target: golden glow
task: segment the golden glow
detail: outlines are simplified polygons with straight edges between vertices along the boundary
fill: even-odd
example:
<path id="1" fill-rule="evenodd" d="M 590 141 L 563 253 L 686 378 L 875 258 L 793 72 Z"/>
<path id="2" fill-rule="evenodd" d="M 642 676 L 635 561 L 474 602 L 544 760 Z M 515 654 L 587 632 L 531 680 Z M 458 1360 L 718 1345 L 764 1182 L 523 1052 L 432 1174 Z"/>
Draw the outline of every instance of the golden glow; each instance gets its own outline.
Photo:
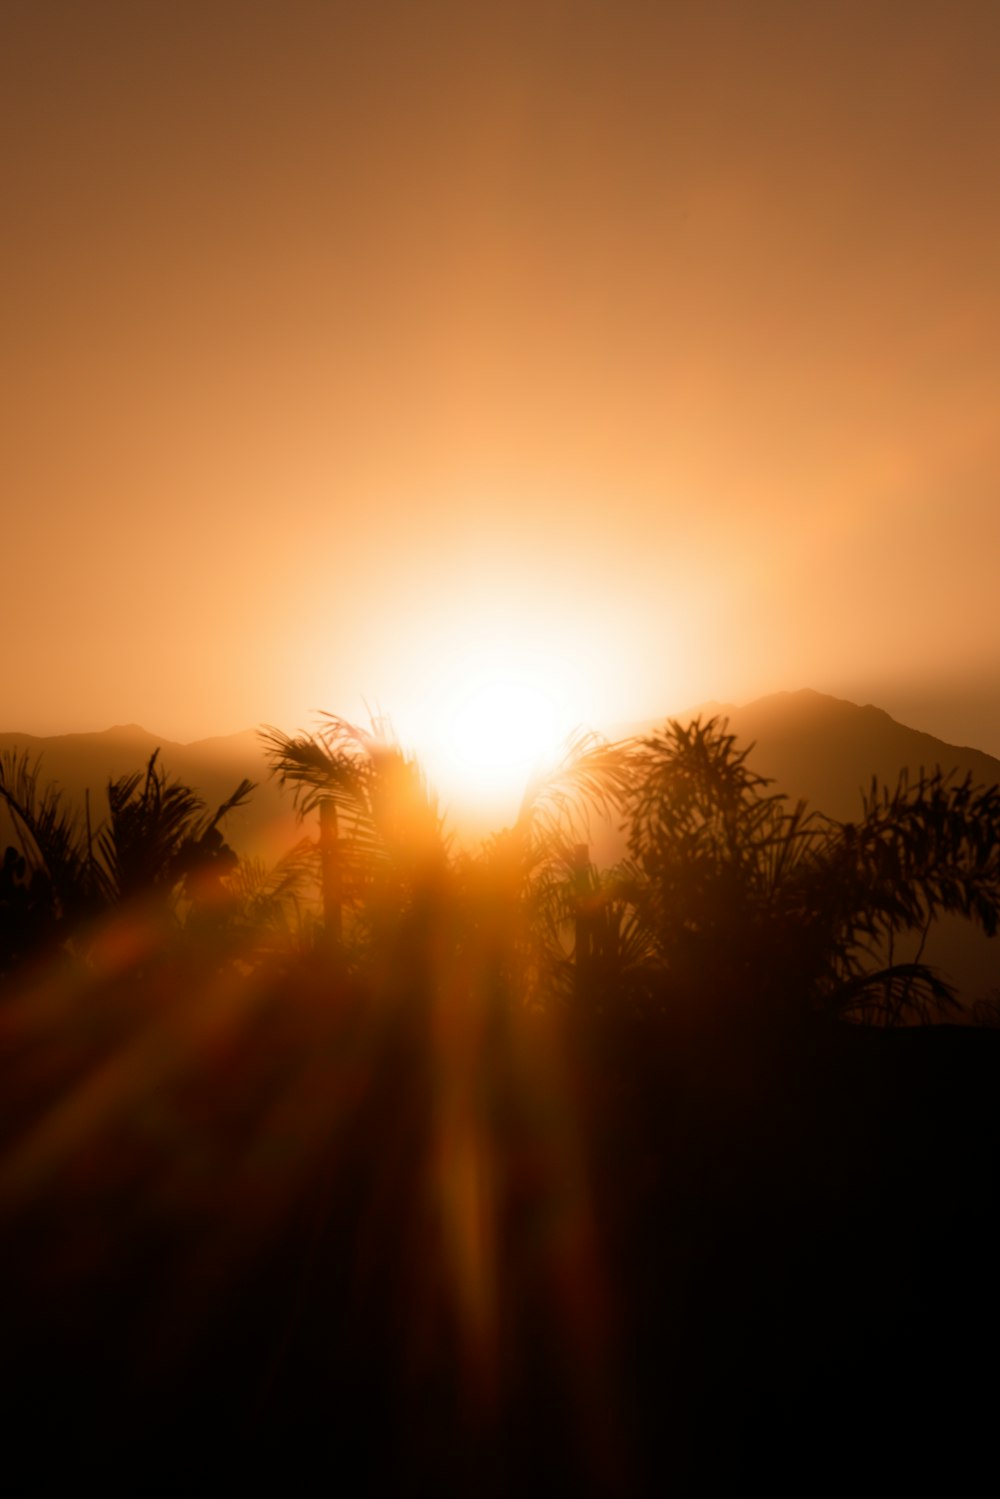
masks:
<path id="1" fill-rule="evenodd" d="M 919 669 L 931 731 L 950 735 L 956 670 L 970 678 L 969 703 L 995 702 L 1000 616 L 968 605 L 995 592 L 1000 451 L 997 441 L 1000 197 L 987 191 L 1000 115 L 995 79 L 996 5 L 908 6 L 905 49 L 859 5 L 782 7 L 581 6 L 478 6 L 442 0 L 440 25 L 428 26 L 424 6 L 354 7 L 346 46 L 340 6 L 239 6 L 199 6 L 197 46 L 169 8 L 117 7 L 129 24 L 62 32 L 44 6 L 22 5 L 5 45 L 5 233 L 0 242 L 0 283 L 12 288 L 0 350 L 6 506 L 15 520 L 4 587 L 8 618 L 32 621 L 5 659 L 2 730 L 49 735 L 132 722 L 179 741 L 276 723 L 292 731 L 322 709 L 364 720 L 362 698 L 401 720 L 424 679 L 485 638 L 477 620 L 581 659 L 580 631 L 599 636 L 585 675 L 596 709 L 572 715 L 599 728 L 808 685 L 856 699 Z M 58 6 L 68 28 L 93 7 Z M 932 78 L 935 109 L 915 110 Z"/>
<path id="2" fill-rule="evenodd" d="M 554 659 L 526 649 L 519 652 L 473 654 L 431 685 L 419 710 L 410 715 L 403 734 L 419 756 L 432 783 L 451 811 L 461 818 L 471 813 L 510 820 L 530 779 L 558 759 L 559 745 L 569 732 L 586 717 L 583 694 L 579 690 L 579 675 L 565 659 Z"/>
<path id="3" fill-rule="evenodd" d="M 498 677 L 487 681 L 473 690 L 457 708 L 444 728 L 445 748 L 457 767 L 464 768 L 477 777 L 492 777 L 520 769 L 527 770 L 540 755 L 551 753 L 555 747 L 555 706 L 550 696 L 541 688 L 518 679 Z"/>

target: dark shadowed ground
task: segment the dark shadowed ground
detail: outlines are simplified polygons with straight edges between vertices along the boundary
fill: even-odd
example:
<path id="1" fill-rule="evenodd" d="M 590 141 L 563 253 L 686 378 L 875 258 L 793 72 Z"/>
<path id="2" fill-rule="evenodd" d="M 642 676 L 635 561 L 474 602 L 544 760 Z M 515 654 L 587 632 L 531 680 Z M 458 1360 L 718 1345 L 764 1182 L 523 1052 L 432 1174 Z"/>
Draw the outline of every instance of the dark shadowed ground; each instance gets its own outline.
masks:
<path id="1" fill-rule="evenodd" d="M 66 1146 L 44 1189 L 30 1190 L 7 1170 L 2 1288 L 4 1448 L 8 1467 L 95 1473 L 135 1489 L 176 1472 L 194 1489 L 262 1477 L 294 1487 L 346 1485 L 353 1491 L 712 1493 L 755 1483 L 792 1494 L 836 1484 L 942 1481 L 953 1491 L 991 1454 L 1000 1291 L 997 1273 L 1000 1033 L 945 1027 L 880 1031 L 843 1026 L 786 1042 L 678 1028 L 576 1024 L 558 1037 L 560 1067 L 554 1075 L 549 1037 L 502 1027 L 475 1088 L 493 1167 L 491 1310 L 471 1332 L 454 1289 L 462 1274 L 428 1196 L 439 1114 L 432 1054 L 419 1012 L 401 1015 L 370 1054 L 356 1046 L 362 1014 L 304 1021 L 263 1005 L 255 1032 L 223 1044 L 156 1108 L 147 1100 Z M 22 1076 L 5 1089 L 7 1140 L 29 1133 L 46 1081 Z M 65 1066 L 68 1075 L 99 1058 L 96 1033 Z"/>

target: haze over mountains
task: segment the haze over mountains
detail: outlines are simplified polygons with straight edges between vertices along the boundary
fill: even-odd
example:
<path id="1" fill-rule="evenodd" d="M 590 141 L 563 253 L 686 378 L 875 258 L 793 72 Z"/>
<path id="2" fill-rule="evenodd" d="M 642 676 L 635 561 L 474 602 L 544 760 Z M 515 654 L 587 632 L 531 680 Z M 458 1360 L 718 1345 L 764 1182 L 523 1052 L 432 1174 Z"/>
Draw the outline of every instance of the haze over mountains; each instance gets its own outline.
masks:
<path id="1" fill-rule="evenodd" d="M 951 745 L 928 733 L 905 726 L 874 705 L 861 705 L 807 689 L 769 695 L 742 706 L 709 702 L 682 716 L 685 720 L 698 714 L 728 719 L 730 730 L 741 745 L 753 744 L 751 764 L 793 799 L 803 798 L 814 808 L 841 821 L 853 820 L 859 814 L 862 792 L 869 789 L 873 773 L 882 784 L 894 786 L 902 769 L 913 776 L 939 765 L 961 777 L 970 772 L 976 784 L 1000 784 L 1000 760 L 981 750 Z"/>
<path id="2" fill-rule="evenodd" d="M 904 769 L 914 776 L 937 765 L 982 784 L 1000 784 L 1000 759 L 978 749 L 954 745 L 900 723 L 875 705 L 863 706 L 808 689 L 773 694 L 742 705 L 707 702 L 678 716 L 686 722 L 697 715 L 724 718 L 740 745 L 753 744 L 749 763 L 792 799 L 805 798 L 811 807 L 842 821 L 855 819 L 873 774 L 890 787 Z M 180 743 L 168 740 L 132 723 L 98 732 L 43 736 L 0 731 L 0 752 L 20 750 L 41 761 L 41 783 L 56 781 L 69 802 L 81 805 L 89 787 L 92 816 L 99 821 L 108 779 L 143 768 L 156 749 L 169 776 L 197 789 L 210 807 L 222 802 L 244 776 L 257 787 L 248 806 L 237 810 L 228 825 L 231 839 L 243 852 L 270 853 L 295 826 L 291 798 L 272 781 L 256 730 Z M 664 721 L 651 719 L 617 726 L 612 737 L 648 734 Z"/>
<path id="3" fill-rule="evenodd" d="M 862 706 L 807 689 L 774 694 L 740 706 L 708 702 L 680 717 L 724 717 L 741 745 L 753 744 L 749 763 L 794 801 L 804 797 L 809 806 L 841 821 L 855 820 L 874 773 L 882 784 L 893 787 L 903 769 L 913 777 L 938 765 L 960 778 L 969 773 L 977 784 L 1000 784 L 1000 759 L 974 748 L 956 746 L 901 724 L 875 705 Z M 57 782 L 69 803 L 82 809 L 87 788 L 95 826 L 104 814 L 104 789 L 110 778 L 142 769 L 156 749 L 167 774 L 197 789 L 209 807 L 219 805 L 245 776 L 257 785 L 249 804 L 233 813 L 225 825 L 228 839 L 240 853 L 275 860 L 301 835 L 290 797 L 272 780 L 255 730 L 182 744 L 164 740 L 135 724 L 95 733 L 41 737 L 10 732 L 0 733 L 0 752 L 23 751 L 41 759 L 40 783 Z M 970 998 L 984 997 L 1000 985 L 1000 948 L 964 922 L 953 919 L 934 932 L 926 953 Z M 602 862 L 613 862 L 624 850 L 615 834 L 594 829 L 594 854 Z M 621 734 L 648 734 L 660 720 L 621 726 Z M 8 842 L 12 834 L 4 812 L 0 821 L 0 841 Z"/>
<path id="4" fill-rule="evenodd" d="M 12 732 L 0 732 L 0 753 L 27 752 L 32 760 L 40 759 L 39 786 L 57 782 L 67 803 L 82 809 L 89 789 L 91 816 L 96 827 L 106 810 L 105 789 L 109 780 L 144 769 L 153 753 L 159 750 L 159 762 L 170 778 L 195 788 L 212 810 L 231 794 L 244 777 L 256 785 L 249 804 L 230 813 L 225 824 L 226 836 L 240 853 L 274 859 L 287 849 L 297 835 L 293 803 L 270 778 L 256 730 L 182 744 L 162 738 L 133 723 L 94 733 L 81 733 L 42 737 Z M 0 813 L 0 837 L 8 838 L 5 810 Z"/>

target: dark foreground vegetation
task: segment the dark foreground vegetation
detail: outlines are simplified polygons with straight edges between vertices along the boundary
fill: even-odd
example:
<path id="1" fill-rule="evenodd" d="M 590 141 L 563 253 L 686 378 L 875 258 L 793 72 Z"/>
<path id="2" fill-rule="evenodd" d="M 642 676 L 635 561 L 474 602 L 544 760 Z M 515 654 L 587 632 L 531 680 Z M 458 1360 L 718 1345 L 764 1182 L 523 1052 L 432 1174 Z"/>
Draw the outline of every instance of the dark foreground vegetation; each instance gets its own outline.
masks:
<path id="1" fill-rule="evenodd" d="M 214 815 L 153 763 L 108 788 L 106 810 L 75 819 L 23 759 L 2 763 L 0 789 L 20 837 L 0 871 L 0 966 L 3 1463 L 31 1461 L 37 1485 L 58 1466 L 142 1491 L 172 1476 L 194 1490 L 272 1476 L 298 1492 L 318 1482 L 349 1492 L 722 1492 L 760 1486 L 792 1493 L 924 1479 L 959 1488 L 992 1450 L 998 1303 L 999 1032 L 959 1008 L 944 979 L 921 963 L 922 941 L 938 914 L 960 912 L 992 934 L 1000 912 L 1000 791 L 933 776 L 868 796 L 851 826 L 818 819 L 770 792 L 719 723 L 672 724 L 638 745 L 579 740 L 553 775 L 529 789 L 518 821 L 474 854 L 452 849 L 416 765 L 398 750 L 331 718 L 312 736 L 267 735 L 271 761 L 315 831 L 274 870 L 241 862 L 225 840 L 225 818 L 254 788 L 243 784 Z M 587 817 L 608 815 L 628 828 L 629 859 L 608 871 L 589 863 Z"/>

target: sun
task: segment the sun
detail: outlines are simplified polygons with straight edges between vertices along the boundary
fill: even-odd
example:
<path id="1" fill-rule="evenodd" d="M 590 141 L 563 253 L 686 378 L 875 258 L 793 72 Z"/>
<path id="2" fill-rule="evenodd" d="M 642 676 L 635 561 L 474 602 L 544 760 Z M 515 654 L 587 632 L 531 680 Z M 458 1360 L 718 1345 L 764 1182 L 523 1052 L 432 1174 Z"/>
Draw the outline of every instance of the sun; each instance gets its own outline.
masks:
<path id="1" fill-rule="evenodd" d="M 578 719 L 565 674 L 537 654 L 527 652 L 515 657 L 470 656 L 458 667 L 438 679 L 426 693 L 410 737 L 434 787 L 451 810 L 461 819 L 471 815 L 507 821 L 514 816 L 527 784 L 557 761 L 561 744 Z"/>
<path id="2" fill-rule="evenodd" d="M 550 695 L 537 685 L 515 678 L 498 677 L 484 681 L 459 702 L 443 728 L 444 747 L 455 763 L 476 777 L 504 776 L 520 769 L 529 771 L 539 759 L 554 753 L 557 738 L 556 706 Z"/>

